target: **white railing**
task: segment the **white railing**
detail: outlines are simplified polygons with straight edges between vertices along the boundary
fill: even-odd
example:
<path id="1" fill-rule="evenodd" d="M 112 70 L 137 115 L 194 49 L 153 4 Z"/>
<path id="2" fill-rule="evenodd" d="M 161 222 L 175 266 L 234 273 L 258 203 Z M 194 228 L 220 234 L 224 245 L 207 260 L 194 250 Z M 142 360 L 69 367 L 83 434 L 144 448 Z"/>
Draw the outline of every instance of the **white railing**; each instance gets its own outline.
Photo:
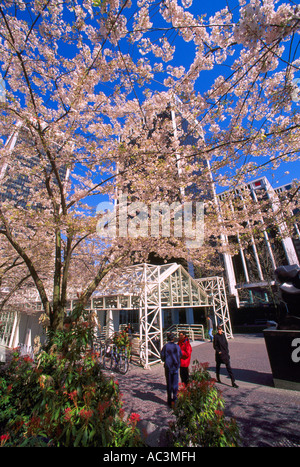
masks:
<path id="1" fill-rule="evenodd" d="M 21 343 L 20 342 L 18 346 L 20 350 L 20 356 L 28 356 L 33 359 L 34 359 L 34 348 L 32 346 Z"/>
<path id="2" fill-rule="evenodd" d="M 181 331 L 185 331 L 188 337 L 191 341 L 200 340 L 205 340 L 204 326 L 201 324 L 174 324 L 166 330 L 164 332 L 164 341 L 166 341 L 167 335 L 169 332 L 173 332 L 176 336 L 177 337 L 179 337 L 179 332 Z"/>
<path id="3" fill-rule="evenodd" d="M 1 341 L 0 344 L 0 363 L 4 363 L 6 362 L 7 346 L 1 344 Z"/>

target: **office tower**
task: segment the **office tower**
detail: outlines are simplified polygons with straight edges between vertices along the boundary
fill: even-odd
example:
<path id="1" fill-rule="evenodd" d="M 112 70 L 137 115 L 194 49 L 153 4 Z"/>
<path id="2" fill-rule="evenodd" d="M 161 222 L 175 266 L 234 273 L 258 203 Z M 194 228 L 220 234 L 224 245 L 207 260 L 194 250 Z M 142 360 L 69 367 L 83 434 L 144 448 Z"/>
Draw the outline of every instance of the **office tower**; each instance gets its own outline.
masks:
<path id="1" fill-rule="evenodd" d="M 45 182 L 47 175 L 51 178 L 51 167 L 43 153 L 39 154 L 36 143 L 27 127 L 18 122 L 7 138 L 2 153 L 0 172 L 0 206 L 9 222 L 11 222 L 10 214 L 16 222 L 14 235 L 20 236 L 24 245 L 28 239 L 31 246 L 31 239 L 35 234 L 37 228 L 34 221 L 38 210 L 45 212 L 49 205 L 43 201 L 42 191 L 45 191 Z M 40 328 L 34 313 L 42 309 L 35 286 L 29 282 L 28 272 L 24 263 L 14 255 L 14 250 L 2 243 L 1 247 L 2 259 L 2 274 L 7 268 L 7 274 L 2 275 L 0 288 L 1 304 L 6 304 L 2 311 L 1 307 L 0 320 L 2 324 L 0 331 L 0 345 L 9 346 L 15 346 L 22 342 L 28 345 L 31 341 L 31 334 L 36 334 Z M 65 187 L 69 177 L 69 169 L 62 165 L 58 171 L 62 183 Z M 18 293 L 17 303 L 8 301 L 8 306 L 5 301 L 14 293 Z M 45 255 L 46 261 L 51 261 L 50 253 L 39 246 L 39 251 Z M 18 274 L 14 274 L 13 264 L 18 265 Z M 53 148 L 58 147 L 58 142 L 53 141 Z M 53 186 L 57 188 L 57 181 L 53 178 Z M 27 217 L 27 210 L 32 215 Z M 26 283 L 26 290 L 21 288 Z M 33 220 L 30 224 L 29 218 Z"/>
<path id="2" fill-rule="evenodd" d="M 169 207 L 174 203 L 178 203 L 183 207 L 186 201 L 206 201 L 212 197 L 210 180 L 204 181 L 203 173 L 209 167 L 206 159 L 198 155 L 198 149 L 199 141 L 204 141 L 202 129 L 193 118 L 188 119 L 183 113 L 179 99 L 175 99 L 174 103 L 168 105 L 159 112 L 155 113 L 147 112 L 147 108 L 144 109 L 144 116 L 133 128 L 129 124 L 129 130 L 124 129 L 120 144 L 123 150 L 124 157 L 119 160 L 117 166 L 118 180 L 115 193 L 116 207 L 120 198 L 127 196 L 128 205 L 136 201 L 148 203 L 150 209 L 151 202 L 164 203 Z M 201 186 L 197 183 L 201 175 Z M 156 260 L 153 255 L 152 260 Z"/>
<path id="3" fill-rule="evenodd" d="M 41 154 L 44 155 L 43 152 L 39 153 L 37 146 L 28 128 L 19 122 L 17 122 L 13 130 L 7 139 L 4 149 L 8 154 L 7 159 L 0 168 L 0 188 L 1 202 L 7 201 L 13 201 L 14 206 L 23 208 L 27 208 L 30 206 L 34 208 L 44 208 L 39 199 L 39 192 L 45 189 L 45 179 L 47 175 L 51 176 L 51 166 L 45 157 L 41 158 Z M 59 167 L 59 177 L 63 184 L 67 183 L 69 176 L 69 170 L 65 166 Z M 58 143 L 53 140 L 53 145 L 58 147 Z M 31 148 L 30 157 L 28 157 L 28 149 Z M 54 178 L 54 184 L 57 184 Z M 32 198 L 36 198 L 35 202 Z"/>
<path id="4" fill-rule="evenodd" d="M 288 193 L 289 186 L 274 189 L 265 176 L 247 183 L 243 184 L 233 190 L 225 191 L 217 196 L 221 214 L 225 215 L 225 209 L 238 210 L 244 215 L 245 227 L 248 227 L 248 221 L 253 213 L 253 206 L 257 210 L 258 220 L 252 226 L 257 228 L 249 229 L 247 246 L 244 247 L 241 233 L 228 235 L 224 239 L 224 244 L 235 245 L 236 254 L 224 253 L 223 257 L 227 278 L 229 294 L 235 297 L 238 307 L 251 304 L 268 304 L 272 302 L 272 289 L 274 285 L 274 270 L 281 265 L 299 264 L 299 257 L 296 250 L 299 240 L 299 229 L 295 221 L 294 239 L 288 231 L 286 217 L 283 219 L 281 208 L 283 198 L 280 193 Z M 254 203 L 249 211 L 249 217 L 247 221 L 247 199 L 251 199 Z M 266 207 L 272 211 L 275 220 L 270 224 Z M 239 203 L 234 203 L 235 198 Z"/>

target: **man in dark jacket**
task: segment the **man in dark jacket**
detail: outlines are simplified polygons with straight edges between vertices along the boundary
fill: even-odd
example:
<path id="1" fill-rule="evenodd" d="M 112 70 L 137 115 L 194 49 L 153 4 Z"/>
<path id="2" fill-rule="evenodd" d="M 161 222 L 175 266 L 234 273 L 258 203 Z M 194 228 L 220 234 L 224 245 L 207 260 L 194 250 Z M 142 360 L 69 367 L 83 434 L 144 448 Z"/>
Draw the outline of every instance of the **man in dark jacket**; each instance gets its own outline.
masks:
<path id="1" fill-rule="evenodd" d="M 178 374 L 180 365 L 180 361 L 182 354 L 179 346 L 175 342 L 175 336 L 173 333 L 169 333 L 167 337 L 168 341 L 163 347 L 161 351 L 161 358 L 164 363 L 166 381 L 167 385 L 167 401 L 169 406 L 176 402 L 178 390 L 179 377 Z"/>
<path id="2" fill-rule="evenodd" d="M 220 366 L 222 363 L 226 365 L 226 368 L 232 383 L 232 387 L 238 388 L 238 386 L 235 382 L 235 379 L 231 368 L 228 344 L 227 340 L 224 334 L 221 326 L 217 326 L 217 333 L 214 337 L 213 346 L 215 350 L 216 368 L 216 377 L 218 382 L 220 383 Z"/>

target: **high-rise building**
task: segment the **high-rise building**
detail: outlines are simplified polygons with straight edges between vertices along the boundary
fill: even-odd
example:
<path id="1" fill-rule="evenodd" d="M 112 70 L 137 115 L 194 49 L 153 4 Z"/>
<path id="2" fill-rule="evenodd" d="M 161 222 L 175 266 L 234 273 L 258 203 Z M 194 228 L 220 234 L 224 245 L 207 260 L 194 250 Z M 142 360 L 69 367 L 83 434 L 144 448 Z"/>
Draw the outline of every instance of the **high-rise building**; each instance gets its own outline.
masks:
<path id="1" fill-rule="evenodd" d="M 40 202 L 39 197 L 40 190 L 45 189 L 45 179 L 42 178 L 41 173 L 51 173 L 51 167 L 43 159 L 43 163 L 36 149 L 28 129 L 19 122 L 17 122 L 14 129 L 8 137 L 5 144 L 4 150 L 8 155 L 5 162 L 0 166 L 0 206 L 7 201 L 11 202 L 13 207 L 24 209 L 44 209 L 44 204 Z M 12 307 L 5 307 L 0 314 L 0 345 L 11 347 L 21 342 L 27 345 L 31 340 L 31 335 L 35 335 L 42 331 L 42 327 L 34 315 L 34 311 L 40 311 L 42 308 L 39 302 L 34 303 L 37 298 L 33 298 L 33 303 L 27 308 L 28 303 L 24 303 L 20 310 L 18 306 Z M 63 185 L 67 183 L 69 176 L 69 170 L 63 165 L 59 170 L 59 175 Z M 1 283 L 0 294 L 1 298 L 6 299 L 11 289 Z M 28 148 L 33 148 L 30 152 L 30 157 L 28 157 Z M 37 297 L 37 293 L 34 287 L 34 297 Z M 57 142 L 53 142 L 53 147 L 57 146 Z M 44 168 L 44 172 L 40 171 L 42 166 Z M 58 183 L 54 180 L 53 184 Z M 26 227 L 31 228 L 30 224 Z M 30 289 L 28 293 L 30 296 Z"/>
<path id="2" fill-rule="evenodd" d="M 206 201 L 213 196 L 211 190 L 212 185 L 210 179 L 206 183 L 202 182 L 201 187 L 195 181 L 195 176 L 208 167 L 208 161 L 201 156 L 197 155 L 197 146 L 200 140 L 204 141 L 202 128 L 193 118 L 189 118 L 183 114 L 182 103 L 176 98 L 173 103 L 169 105 L 162 111 L 153 116 L 142 119 L 134 129 L 130 128 L 130 133 L 122 136 L 121 143 L 127 144 L 127 150 L 126 157 L 117 165 L 118 181 L 115 193 L 116 208 L 120 199 L 128 196 L 127 206 L 136 201 L 164 203 L 170 207 L 177 202 L 184 208 L 185 200 L 194 201 Z M 153 141 L 149 146 L 153 160 L 157 159 L 157 170 L 153 170 L 153 166 L 148 166 L 149 160 L 145 156 L 145 166 L 143 162 L 143 153 L 138 151 L 142 141 L 147 143 Z M 148 261 L 153 264 L 162 264 L 166 262 L 151 252 Z M 185 165 L 186 161 L 189 167 L 194 169 L 190 177 L 194 175 L 194 183 L 190 182 L 185 172 Z M 139 195 L 140 179 L 145 179 L 145 183 L 142 187 L 140 200 Z M 129 182 L 126 173 L 132 166 L 131 179 Z M 179 260 L 179 258 L 171 258 L 170 262 Z M 156 153 L 156 144 L 159 140 Z M 176 215 L 172 212 L 167 214 Z M 153 186 L 151 183 L 153 176 Z M 191 154 L 194 150 L 195 155 Z M 185 267 L 189 266 L 183 263 Z"/>
<path id="3" fill-rule="evenodd" d="M 291 236 L 295 250 L 297 254 L 298 261 L 300 261 L 300 224 L 299 220 L 300 206 L 300 195 L 299 188 L 293 187 L 293 183 L 289 183 L 273 189 L 274 190 L 279 199 L 281 203 L 287 201 L 291 202 L 289 209 L 290 223 L 291 221 L 293 227 Z"/>
<path id="4" fill-rule="evenodd" d="M 0 188 L 1 202 L 8 200 L 12 200 L 15 206 L 25 208 L 31 200 L 31 194 L 37 194 L 41 188 L 45 188 L 45 180 L 38 175 L 42 164 L 45 172 L 51 173 L 50 161 L 48 164 L 41 160 L 40 156 L 36 149 L 28 128 L 17 121 L 14 129 L 8 138 L 5 144 L 5 150 L 13 155 L 10 162 L 5 162 L 0 168 Z M 69 170 L 64 165 L 59 170 L 59 175 L 62 182 L 66 183 L 69 177 Z M 37 201 L 33 207 L 43 207 Z M 27 149 L 33 147 L 29 158 Z M 57 142 L 53 141 L 53 147 L 58 146 Z"/>
<path id="5" fill-rule="evenodd" d="M 299 264 L 299 249 L 300 239 L 298 223 L 294 221 L 294 234 L 288 233 L 286 217 L 283 221 L 281 209 L 283 200 L 289 196 L 291 185 L 287 185 L 274 189 L 266 177 L 261 177 L 238 187 L 234 190 L 225 191 L 217 196 L 221 215 L 225 213 L 225 208 L 233 211 L 239 209 L 247 212 L 247 198 L 255 202 L 250 206 L 257 206 L 256 228 L 248 230 L 248 238 L 247 245 L 243 244 L 241 233 L 224 236 L 224 244 L 235 246 L 235 254 L 224 252 L 223 257 L 227 280 L 229 294 L 235 297 L 238 307 L 251 304 L 265 304 L 272 303 L 272 292 L 275 278 L 274 272 L 277 267 L 284 265 Z M 271 209 L 276 220 L 271 224 L 266 219 L 267 213 L 266 206 Z M 247 224 L 247 214 L 243 221 Z M 235 199 L 239 201 L 235 204 Z M 293 213 L 291 208 L 291 218 Z"/>

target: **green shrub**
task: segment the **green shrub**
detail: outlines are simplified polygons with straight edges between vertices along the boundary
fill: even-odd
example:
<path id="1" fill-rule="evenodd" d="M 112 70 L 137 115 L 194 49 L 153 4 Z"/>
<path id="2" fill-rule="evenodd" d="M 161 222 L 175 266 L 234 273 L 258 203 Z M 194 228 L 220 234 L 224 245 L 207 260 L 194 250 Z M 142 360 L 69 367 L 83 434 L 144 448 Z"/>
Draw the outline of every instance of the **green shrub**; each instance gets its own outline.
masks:
<path id="1" fill-rule="evenodd" d="M 207 369 L 208 364 L 201 364 L 196 361 L 192 370 L 189 384 L 185 386 L 181 386 L 178 394 L 178 398 L 174 410 L 176 420 L 170 424 L 171 437 L 174 447 L 187 447 L 189 446 L 212 447 L 238 446 L 239 432 L 237 425 L 234 419 L 228 420 L 224 414 L 224 402 L 219 391 L 215 386 L 215 380 L 211 378 Z"/>
<path id="2" fill-rule="evenodd" d="M 128 359 L 130 358 L 131 350 L 131 342 L 128 333 L 127 334 L 126 330 L 123 330 L 119 333 L 115 333 L 114 337 L 113 338 L 113 342 L 116 346 L 119 351 L 122 351 L 126 349 L 126 351 Z"/>
<path id="3" fill-rule="evenodd" d="M 51 345 L 41 351 L 34 361 L 28 357 L 21 357 L 18 351 L 14 351 L 10 364 L 0 379 L 0 444 L 6 446 L 90 446 L 113 447 L 117 446 L 130 447 L 143 445 L 133 417 L 125 418 L 117 382 L 103 375 L 97 357 L 87 346 L 88 338 L 88 327 L 83 322 L 70 324 L 67 329 L 51 336 Z"/>

